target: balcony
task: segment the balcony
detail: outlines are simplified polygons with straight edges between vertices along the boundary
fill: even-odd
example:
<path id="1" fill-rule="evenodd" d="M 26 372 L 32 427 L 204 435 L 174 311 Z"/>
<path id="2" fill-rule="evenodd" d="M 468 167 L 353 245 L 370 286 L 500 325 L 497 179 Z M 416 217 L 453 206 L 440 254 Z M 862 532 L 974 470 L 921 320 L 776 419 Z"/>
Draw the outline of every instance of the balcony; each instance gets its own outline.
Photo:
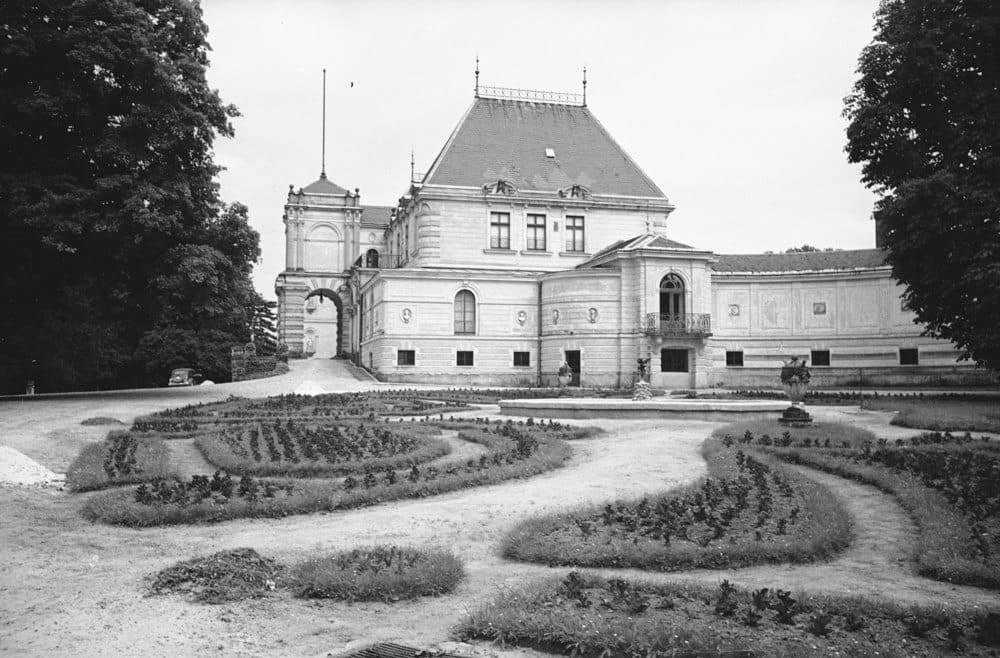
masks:
<path id="1" fill-rule="evenodd" d="M 706 337 L 711 335 L 711 314 L 677 314 L 647 313 L 644 332 L 652 335 L 675 336 L 697 336 Z"/>

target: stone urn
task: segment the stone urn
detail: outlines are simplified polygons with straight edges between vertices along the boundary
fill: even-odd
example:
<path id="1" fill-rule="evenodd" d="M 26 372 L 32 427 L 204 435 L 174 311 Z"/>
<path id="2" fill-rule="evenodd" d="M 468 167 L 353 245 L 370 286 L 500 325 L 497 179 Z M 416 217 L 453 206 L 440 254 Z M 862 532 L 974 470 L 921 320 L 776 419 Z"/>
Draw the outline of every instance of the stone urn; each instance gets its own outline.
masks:
<path id="1" fill-rule="evenodd" d="M 794 406 L 804 406 L 804 399 L 808 386 L 808 381 L 793 380 L 795 381 L 782 382 L 786 394 Z"/>
<path id="2" fill-rule="evenodd" d="M 567 386 L 571 383 L 573 374 L 571 369 L 566 362 L 562 362 L 557 372 L 557 376 L 560 388 L 563 388 Z"/>

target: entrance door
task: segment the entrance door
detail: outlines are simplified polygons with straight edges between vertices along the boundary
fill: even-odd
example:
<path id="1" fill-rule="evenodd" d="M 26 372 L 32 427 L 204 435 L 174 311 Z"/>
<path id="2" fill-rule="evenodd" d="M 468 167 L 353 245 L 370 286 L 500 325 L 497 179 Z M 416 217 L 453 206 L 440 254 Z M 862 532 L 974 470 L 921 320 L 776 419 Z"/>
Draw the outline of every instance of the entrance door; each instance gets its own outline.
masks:
<path id="1" fill-rule="evenodd" d="M 581 354 L 579 350 L 567 350 L 565 353 L 565 360 L 572 372 L 572 378 L 569 384 L 569 386 L 579 387 L 581 380 Z"/>

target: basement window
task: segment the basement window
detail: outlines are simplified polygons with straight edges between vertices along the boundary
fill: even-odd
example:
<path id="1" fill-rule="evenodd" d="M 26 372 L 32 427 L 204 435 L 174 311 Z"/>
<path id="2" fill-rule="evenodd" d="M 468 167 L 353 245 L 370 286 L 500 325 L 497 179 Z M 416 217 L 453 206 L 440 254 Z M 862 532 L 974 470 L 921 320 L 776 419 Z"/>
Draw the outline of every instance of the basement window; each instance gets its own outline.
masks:
<path id="1" fill-rule="evenodd" d="M 830 366 L 830 350 L 811 350 L 811 366 L 817 367 Z"/>
<path id="2" fill-rule="evenodd" d="M 744 363 L 744 356 L 743 351 L 726 351 L 726 367 L 743 367 Z"/>
<path id="3" fill-rule="evenodd" d="M 919 365 L 919 358 L 918 349 L 914 348 L 899 348 L 899 365 L 907 365 L 914 366 Z"/>

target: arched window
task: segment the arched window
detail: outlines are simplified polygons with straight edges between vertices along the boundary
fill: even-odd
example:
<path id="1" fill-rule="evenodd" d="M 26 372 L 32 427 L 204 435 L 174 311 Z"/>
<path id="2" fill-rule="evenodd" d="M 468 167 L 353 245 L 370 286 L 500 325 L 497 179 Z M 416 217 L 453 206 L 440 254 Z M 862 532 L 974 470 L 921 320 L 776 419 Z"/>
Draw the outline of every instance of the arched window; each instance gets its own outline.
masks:
<path id="1" fill-rule="evenodd" d="M 454 330 L 455 334 L 476 334 L 476 302 L 474 294 L 468 290 L 461 290 L 456 294 L 454 304 Z"/>
<path id="2" fill-rule="evenodd" d="M 683 280 L 678 276 L 674 274 L 668 274 L 660 281 L 660 308 L 661 320 L 669 319 L 674 320 L 678 319 L 685 314 L 685 293 Z"/>
<path id="3" fill-rule="evenodd" d="M 365 266 L 368 268 L 379 268 L 379 252 L 375 249 L 369 249 L 366 253 L 365 262 Z"/>

